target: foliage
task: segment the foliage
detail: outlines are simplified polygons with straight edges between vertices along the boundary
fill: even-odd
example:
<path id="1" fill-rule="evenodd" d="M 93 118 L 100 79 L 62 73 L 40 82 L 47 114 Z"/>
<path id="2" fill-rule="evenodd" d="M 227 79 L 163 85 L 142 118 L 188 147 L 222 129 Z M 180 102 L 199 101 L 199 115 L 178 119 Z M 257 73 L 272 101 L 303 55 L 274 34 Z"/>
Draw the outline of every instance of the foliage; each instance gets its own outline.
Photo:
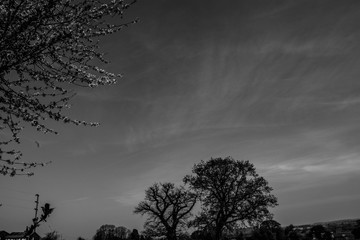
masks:
<path id="1" fill-rule="evenodd" d="M 316 225 L 312 227 L 311 228 L 307 234 L 307 239 L 325 240 L 331 240 L 332 238 L 331 232 L 327 230 L 324 226 L 320 225 Z"/>
<path id="2" fill-rule="evenodd" d="M 191 240 L 191 237 L 188 233 L 184 232 L 180 232 L 182 233 L 179 233 L 178 239 L 181 240 Z"/>
<path id="3" fill-rule="evenodd" d="M 267 208 L 277 206 L 277 199 L 270 193 L 272 189 L 264 178 L 259 176 L 256 172 L 254 166 L 248 161 L 243 161 L 235 160 L 230 157 L 225 158 L 213 158 L 206 162 L 202 161 L 198 164 L 195 164 L 192 171 L 194 175 L 188 175 L 184 178 L 184 182 L 190 185 L 192 189 L 198 192 L 202 205 L 202 210 L 193 223 L 196 227 L 213 229 L 214 233 L 213 237 L 217 240 L 220 239 L 224 228 L 234 228 L 237 224 L 250 225 L 272 218 L 272 216 Z"/>
<path id="4" fill-rule="evenodd" d="M 360 220 L 357 220 L 357 224 L 355 228 L 352 230 L 352 234 L 353 234 L 355 239 L 360 239 Z"/>
<path id="5" fill-rule="evenodd" d="M 191 239 L 196 240 L 209 240 L 211 239 L 211 235 L 210 232 L 202 230 L 195 230 L 191 235 Z"/>
<path id="6" fill-rule="evenodd" d="M 255 229 L 252 234 L 251 239 L 252 240 L 275 240 L 275 239 L 271 232 L 265 229 L 261 228 L 257 229 Z"/>
<path id="7" fill-rule="evenodd" d="M 146 230 L 146 234 L 150 236 L 165 236 L 170 240 L 176 240 L 177 236 L 178 230 L 186 226 L 187 219 L 191 216 L 191 212 L 196 203 L 197 198 L 196 194 L 184 188 L 183 186 L 177 187 L 172 183 L 162 183 L 158 184 L 156 183 L 145 191 L 145 200 L 139 203 L 133 212 L 135 213 L 148 216 L 144 226 Z"/>
<path id="8" fill-rule="evenodd" d="M 115 232 L 116 236 L 120 238 L 121 239 L 127 239 L 131 233 L 130 234 L 130 230 L 123 226 L 120 226 L 115 228 Z"/>
<path id="9" fill-rule="evenodd" d="M 44 206 L 41 207 L 42 213 L 40 217 L 41 218 L 35 217 L 33 220 L 33 224 L 29 227 L 27 227 L 25 231 L 27 236 L 28 236 L 35 232 L 36 228 L 39 227 L 41 222 L 46 222 L 51 213 L 53 212 L 54 208 L 51 208 L 49 203 L 45 203 Z"/>
<path id="10" fill-rule="evenodd" d="M 241 231 L 238 235 L 237 233 L 235 240 L 244 240 L 245 238 L 244 239 L 244 235 Z"/>
<path id="11" fill-rule="evenodd" d="M 167 234 L 165 227 L 161 225 L 156 226 L 155 224 L 151 224 L 147 222 L 146 221 L 144 225 L 144 229 L 141 234 L 152 239 L 154 238 L 163 237 L 161 236 L 166 236 L 166 232 Z"/>
<path id="12" fill-rule="evenodd" d="M 270 219 L 271 220 L 267 220 L 263 221 L 260 225 L 260 228 L 262 228 L 270 230 L 270 231 L 274 231 L 281 228 L 281 224 L 274 220 Z"/>
<path id="13" fill-rule="evenodd" d="M 252 236 L 252 240 L 283 240 L 284 238 L 284 234 L 280 224 L 277 222 L 273 220 L 267 220 L 263 222 L 262 222 L 259 228 L 255 229 L 253 232 Z"/>
<path id="14" fill-rule="evenodd" d="M 291 223 L 289 226 L 285 227 L 284 232 L 284 233 L 286 240 L 300 240 L 301 238 L 301 237 L 295 229 L 295 228 Z"/>
<path id="15" fill-rule="evenodd" d="M 133 229 L 133 231 L 131 233 L 129 238 L 131 239 L 129 240 L 139 240 L 140 238 L 140 237 L 139 233 L 137 229 Z"/>
<path id="16" fill-rule="evenodd" d="M 149 235 L 147 235 L 145 231 L 142 231 L 141 234 L 140 238 L 142 239 L 140 240 L 153 240 L 153 237 Z"/>
<path id="17" fill-rule="evenodd" d="M 96 232 L 96 233 L 93 238 L 95 240 L 120 240 L 131 239 L 129 238 L 130 234 L 130 230 L 125 227 L 121 226 L 117 227 L 115 227 L 115 225 L 104 224 L 106 225 L 102 225 Z"/>
<path id="18" fill-rule="evenodd" d="M 127 3 L 123 0 L 102 1 L 94 0 L 1 0 L 0 5 L 0 126 L 2 138 L 0 142 L 0 174 L 13 176 L 22 174 L 33 175 L 26 170 L 44 164 L 20 162 L 21 152 L 16 149 L 15 145 L 20 143 L 20 133 L 23 129 L 25 124 L 33 127 L 38 131 L 45 133 L 58 133 L 46 124 L 47 119 L 78 125 L 97 126 L 97 123 L 81 121 L 71 118 L 63 114 L 63 109 L 69 108 L 69 101 L 75 93 L 68 86 L 76 86 L 93 88 L 102 85 L 114 84 L 120 76 L 106 71 L 96 66 L 95 62 L 107 63 L 99 49 L 99 38 L 116 32 L 134 22 L 110 24 L 110 17 L 122 17 L 125 10 L 136 1 Z"/>

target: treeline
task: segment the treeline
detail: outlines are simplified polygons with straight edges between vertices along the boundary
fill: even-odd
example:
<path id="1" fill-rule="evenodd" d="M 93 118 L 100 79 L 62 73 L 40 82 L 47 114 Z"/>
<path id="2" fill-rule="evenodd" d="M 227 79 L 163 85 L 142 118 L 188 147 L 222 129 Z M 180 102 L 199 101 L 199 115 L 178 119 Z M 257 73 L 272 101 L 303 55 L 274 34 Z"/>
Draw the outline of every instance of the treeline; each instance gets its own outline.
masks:
<path id="1" fill-rule="evenodd" d="M 334 233 L 328 229 L 321 225 L 315 225 L 311 227 L 305 228 L 298 228 L 292 225 L 286 227 L 282 227 L 277 221 L 273 220 L 266 220 L 259 225 L 254 227 L 248 228 L 239 228 L 232 231 L 225 231 L 223 235 L 223 240 L 333 240 L 335 239 Z M 200 231 L 194 231 L 190 236 L 189 240 L 211 240 L 211 235 Z M 342 238 L 335 238 L 337 239 L 350 239 L 346 236 L 342 236 Z"/>
<path id="2" fill-rule="evenodd" d="M 257 226 L 249 228 L 234 227 L 233 229 L 225 229 L 221 238 L 223 240 L 339 240 L 360 239 L 360 220 L 358 220 L 356 225 L 346 229 L 347 231 L 337 232 L 338 228 L 330 227 L 326 227 L 320 224 L 306 227 L 294 227 L 292 224 L 283 228 L 276 220 L 266 220 Z M 116 227 L 113 225 L 103 225 L 97 230 L 93 240 L 150 240 L 167 239 L 165 236 L 161 237 L 151 237 L 145 229 L 140 235 L 137 229 L 130 230 L 122 226 Z M 207 230 L 196 230 L 191 233 L 185 232 L 178 232 L 178 240 L 213 240 L 212 232 Z"/>
<path id="3" fill-rule="evenodd" d="M 291 225 L 284 228 L 281 227 L 280 224 L 273 220 L 271 220 L 262 223 L 259 227 L 253 228 L 249 234 L 242 232 L 235 238 L 238 240 L 334 240 L 335 238 L 334 233 L 330 231 L 322 225 L 315 225 L 311 227 L 303 228 L 298 228 Z"/>
<path id="4" fill-rule="evenodd" d="M 93 238 L 93 240 L 151 240 L 151 238 L 147 236 L 143 235 L 140 235 L 137 229 L 130 230 L 125 227 L 121 226 L 116 227 L 115 225 L 111 225 L 105 224 L 107 225 L 102 225 L 96 232 Z"/>
<path id="5" fill-rule="evenodd" d="M 240 229 L 239 231 L 230 233 L 224 239 L 249 240 L 343 240 L 360 239 L 360 220 L 357 220 L 355 225 L 323 225 L 319 224 L 303 226 L 298 226 L 290 225 L 285 227 L 281 227 L 279 223 L 273 220 L 269 220 L 262 223 L 256 227 L 245 229 Z"/>

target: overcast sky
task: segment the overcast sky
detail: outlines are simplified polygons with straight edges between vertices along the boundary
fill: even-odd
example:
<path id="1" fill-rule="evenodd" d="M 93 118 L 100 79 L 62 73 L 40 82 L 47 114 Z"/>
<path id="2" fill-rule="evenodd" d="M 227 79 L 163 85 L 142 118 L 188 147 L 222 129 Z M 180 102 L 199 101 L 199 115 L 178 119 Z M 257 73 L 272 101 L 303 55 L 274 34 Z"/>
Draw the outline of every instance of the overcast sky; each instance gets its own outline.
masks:
<path id="1" fill-rule="evenodd" d="M 102 122 L 97 128 L 52 124 L 60 132 L 60 136 L 40 135 L 28 128 L 24 133 L 21 147 L 26 161 L 53 161 L 49 166 L 36 169 L 34 177 L 0 177 L 0 230 L 21 231 L 31 223 L 36 193 L 40 194 L 41 203 L 50 202 L 56 211 L 38 231 L 42 234 L 56 229 L 67 240 L 79 237 L 91 238 L 102 224 L 112 224 L 141 230 L 145 219 L 132 213 L 137 203 L 144 199 L 144 190 L 155 182 L 171 181 L 180 184 L 184 175 L 189 174 L 193 165 L 201 160 L 230 156 L 239 160 L 250 160 L 274 189 L 274 193 L 278 198 L 279 206 L 272 210 L 275 220 L 284 225 L 360 217 L 360 146 L 360 0 L 247 0 L 226 1 L 200 0 L 140 0 L 127 12 L 126 19 L 140 18 L 140 22 L 104 40 L 101 45 L 111 63 L 103 67 L 110 71 L 121 73 L 125 76 L 115 86 L 92 89 L 74 89 L 79 92 L 72 102 L 72 108 L 68 113 L 76 119 Z M 39 149 L 35 141 L 40 143 Z"/>

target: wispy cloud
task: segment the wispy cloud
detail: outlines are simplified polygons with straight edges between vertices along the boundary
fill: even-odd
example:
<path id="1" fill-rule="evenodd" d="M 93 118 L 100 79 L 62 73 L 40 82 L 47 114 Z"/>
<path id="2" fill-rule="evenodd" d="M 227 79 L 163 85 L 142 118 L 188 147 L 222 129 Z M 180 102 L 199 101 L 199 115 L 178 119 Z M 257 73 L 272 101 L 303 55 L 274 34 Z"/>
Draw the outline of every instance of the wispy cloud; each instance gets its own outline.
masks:
<path id="1" fill-rule="evenodd" d="M 290 210 L 296 208 L 303 207 L 307 207 L 307 208 L 316 206 L 317 205 L 321 204 L 338 203 L 342 203 L 350 201 L 356 201 L 360 200 L 360 194 L 355 194 L 353 195 L 346 195 L 330 196 L 332 197 L 327 196 L 322 198 L 314 199 L 306 201 L 301 201 L 290 203 L 284 204 L 282 207 L 283 210 Z"/>
<path id="2" fill-rule="evenodd" d="M 359 106 L 356 106 L 360 104 L 360 97 L 348 97 L 341 100 L 335 101 L 331 101 L 320 103 L 324 105 L 329 105 L 334 107 L 336 111 L 337 110 L 343 110 L 349 107 L 357 107 Z"/>
<path id="3" fill-rule="evenodd" d="M 133 190 L 123 193 L 119 196 L 111 197 L 110 199 L 114 200 L 114 201 L 122 204 L 123 205 L 129 206 L 133 206 L 137 205 L 140 201 L 144 200 L 145 194 L 143 189 L 139 189 L 137 190 Z"/>
<path id="4" fill-rule="evenodd" d="M 296 174 L 313 173 L 326 175 L 343 174 L 360 171 L 360 156 L 358 152 L 353 154 L 349 154 L 337 156 L 322 158 L 318 156 L 313 156 L 317 158 L 305 158 L 291 159 L 286 162 L 277 164 L 271 167 L 270 170 L 277 174 Z"/>
<path id="5" fill-rule="evenodd" d="M 64 203 L 76 203 L 88 200 L 91 198 L 88 197 L 81 197 L 77 198 L 64 200 L 58 203 L 61 203 L 59 204 Z"/>
<path id="6" fill-rule="evenodd" d="M 329 56 L 341 54 L 345 54 L 348 49 L 347 39 L 338 38 L 316 38 L 318 39 L 300 40 L 296 40 L 288 41 L 287 39 L 279 40 L 266 40 L 255 49 L 257 54 L 269 54 L 273 53 L 290 54 L 294 54 L 305 55 L 309 57 L 322 56 Z"/>

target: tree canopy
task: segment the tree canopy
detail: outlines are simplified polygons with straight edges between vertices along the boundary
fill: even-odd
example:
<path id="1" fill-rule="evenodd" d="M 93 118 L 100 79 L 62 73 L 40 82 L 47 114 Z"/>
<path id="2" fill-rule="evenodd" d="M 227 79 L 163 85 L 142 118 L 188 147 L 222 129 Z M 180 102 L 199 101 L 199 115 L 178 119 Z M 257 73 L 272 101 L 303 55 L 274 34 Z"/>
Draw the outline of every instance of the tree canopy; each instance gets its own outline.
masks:
<path id="1" fill-rule="evenodd" d="M 311 228 L 307 234 L 307 239 L 325 240 L 330 240 L 333 238 L 331 232 L 322 225 L 315 225 L 311 227 Z"/>
<path id="2" fill-rule="evenodd" d="M 255 228 L 252 234 L 252 240 L 281 240 L 285 239 L 284 233 L 282 228 L 281 227 L 280 223 L 274 220 L 264 220 L 266 221 L 262 222 L 258 228 Z"/>
<path id="3" fill-rule="evenodd" d="M 117 16 L 116 21 L 123 17 L 124 11 L 136 1 L 127 2 L 123 0 L 102 1 L 95 0 L 4 0 L 0 3 L 0 128 L 1 132 L 0 147 L 0 174 L 13 176 L 21 174 L 33 175 L 25 170 L 45 163 L 36 163 L 20 162 L 21 154 L 15 145 L 20 143 L 20 133 L 25 126 L 30 126 L 43 133 L 58 133 L 47 126 L 47 119 L 78 125 L 97 126 L 97 123 L 82 121 L 71 118 L 64 114 L 63 110 L 70 107 L 69 101 L 75 94 L 68 86 L 92 87 L 114 84 L 120 76 L 97 67 L 96 62 L 107 63 L 99 49 L 99 38 L 117 32 L 135 21 L 112 24 L 109 18 Z"/>
<path id="4" fill-rule="evenodd" d="M 93 240 L 119 240 L 132 239 L 128 237 L 131 235 L 131 231 L 125 227 L 124 226 L 120 226 L 116 227 L 115 225 L 105 224 L 106 225 L 102 225 L 96 232 L 93 238 Z"/>
<path id="5" fill-rule="evenodd" d="M 139 240 L 140 239 L 140 235 L 137 229 L 133 229 L 131 233 L 129 238 L 131 239 L 129 240 Z"/>
<path id="6" fill-rule="evenodd" d="M 148 235 L 153 236 L 165 236 L 170 240 L 177 240 L 178 230 L 186 225 L 186 220 L 191 216 L 191 212 L 195 205 L 197 198 L 196 194 L 184 188 L 183 186 L 177 187 L 172 183 L 163 183 L 157 184 L 157 183 L 149 187 L 145 192 L 145 200 L 139 203 L 133 212 L 142 215 L 146 214 L 148 218 L 145 223 L 145 229 Z"/>
<path id="7" fill-rule="evenodd" d="M 273 207 L 277 205 L 277 200 L 275 196 L 271 194 L 272 189 L 264 178 L 259 176 L 256 172 L 254 165 L 247 161 L 243 161 L 235 160 L 229 156 L 225 158 L 213 158 L 206 162 L 202 160 L 199 164 L 195 164 L 192 170 L 193 175 L 188 175 L 184 178 L 184 182 L 186 183 L 199 194 L 202 206 L 202 210 L 193 222 L 196 227 L 213 229 L 213 237 L 217 240 L 221 238 L 222 231 L 226 228 L 231 228 L 237 224 L 250 225 L 261 222 L 272 217 L 268 208 Z"/>

